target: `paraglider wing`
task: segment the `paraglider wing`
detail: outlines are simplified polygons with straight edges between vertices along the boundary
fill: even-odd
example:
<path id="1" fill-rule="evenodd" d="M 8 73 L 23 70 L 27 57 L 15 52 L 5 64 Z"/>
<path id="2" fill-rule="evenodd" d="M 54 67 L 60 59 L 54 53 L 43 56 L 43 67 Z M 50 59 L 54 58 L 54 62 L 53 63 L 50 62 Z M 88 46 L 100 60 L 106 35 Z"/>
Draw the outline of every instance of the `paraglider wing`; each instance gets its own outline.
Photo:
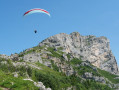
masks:
<path id="1" fill-rule="evenodd" d="M 29 10 L 26 12 L 25 12 L 23 16 L 24 16 L 35 13 L 44 13 L 50 16 L 50 13 L 47 11 L 43 9 L 37 8 Z"/>

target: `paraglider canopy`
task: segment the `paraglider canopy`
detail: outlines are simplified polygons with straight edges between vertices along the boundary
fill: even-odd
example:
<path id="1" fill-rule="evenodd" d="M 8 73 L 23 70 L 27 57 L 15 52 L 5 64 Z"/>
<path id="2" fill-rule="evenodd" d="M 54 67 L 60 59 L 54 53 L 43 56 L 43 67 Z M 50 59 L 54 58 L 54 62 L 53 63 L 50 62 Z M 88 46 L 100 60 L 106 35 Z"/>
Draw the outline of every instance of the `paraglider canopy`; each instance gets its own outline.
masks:
<path id="1" fill-rule="evenodd" d="M 47 11 L 43 9 L 37 8 L 33 9 L 31 9 L 26 12 L 25 12 L 23 16 L 24 16 L 35 13 L 44 13 L 50 16 L 50 13 Z"/>
<path id="2" fill-rule="evenodd" d="M 26 16 L 30 14 L 37 13 L 43 13 L 49 16 L 50 16 L 50 13 L 47 11 L 43 9 L 37 8 L 33 8 L 35 9 L 31 9 L 25 12 L 23 16 Z M 34 30 L 34 33 L 37 33 L 37 30 Z"/>

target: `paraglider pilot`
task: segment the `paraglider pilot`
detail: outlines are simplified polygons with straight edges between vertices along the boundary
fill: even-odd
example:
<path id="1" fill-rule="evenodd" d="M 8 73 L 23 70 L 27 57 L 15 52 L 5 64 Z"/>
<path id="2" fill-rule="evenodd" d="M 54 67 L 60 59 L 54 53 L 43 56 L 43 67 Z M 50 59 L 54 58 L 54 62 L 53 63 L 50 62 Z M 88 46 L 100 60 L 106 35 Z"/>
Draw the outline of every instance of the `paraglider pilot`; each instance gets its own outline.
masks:
<path id="1" fill-rule="evenodd" d="M 34 33 L 37 33 L 37 30 L 34 30 Z"/>

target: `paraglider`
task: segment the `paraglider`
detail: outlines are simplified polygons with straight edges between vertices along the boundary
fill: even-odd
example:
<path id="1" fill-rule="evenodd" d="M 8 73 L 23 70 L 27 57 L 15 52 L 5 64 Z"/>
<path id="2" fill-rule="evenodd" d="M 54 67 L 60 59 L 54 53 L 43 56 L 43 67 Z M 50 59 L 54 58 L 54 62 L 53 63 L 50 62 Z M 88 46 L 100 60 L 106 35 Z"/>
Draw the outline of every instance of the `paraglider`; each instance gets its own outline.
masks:
<path id="1" fill-rule="evenodd" d="M 49 17 L 50 15 L 51 14 L 47 11 L 43 9 L 37 8 L 33 8 L 35 9 L 31 9 L 25 12 L 23 16 L 26 16 L 30 14 L 37 13 L 43 13 L 48 15 Z M 34 30 L 34 33 L 37 33 L 37 30 Z"/>
<path id="2" fill-rule="evenodd" d="M 35 13 L 44 13 L 48 15 L 49 17 L 50 15 L 51 14 L 47 11 L 43 9 L 37 8 L 33 9 L 31 9 L 26 12 L 25 12 L 23 16 L 24 16 Z"/>

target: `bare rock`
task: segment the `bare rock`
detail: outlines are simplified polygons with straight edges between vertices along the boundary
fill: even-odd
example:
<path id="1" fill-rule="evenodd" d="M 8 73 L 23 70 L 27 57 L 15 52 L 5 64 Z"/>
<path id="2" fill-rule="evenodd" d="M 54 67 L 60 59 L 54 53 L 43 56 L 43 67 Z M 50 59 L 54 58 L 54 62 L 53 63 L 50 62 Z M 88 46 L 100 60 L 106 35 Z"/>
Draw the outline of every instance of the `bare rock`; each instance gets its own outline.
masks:
<path id="1" fill-rule="evenodd" d="M 61 50 L 67 54 L 70 53 L 72 58 L 73 57 L 79 58 L 81 57 L 84 61 L 88 60 L 90 63 L 99 68 L 107 71 L 114 74 L 117 74 L 118 70 L 117 63 L 115 58 L 110 49 L 109 42 L 109 41 L 106 37 L 102 36 L 103 37 L 97 37 L 92 35 L 86 36 L 81 36 L 78 32 L 74 32 L 70 34 L 70 35 L 63 33 L 58 34 L 50 37 L 44 40 L 40 43 L 39 42 L 39 46 L 42 46 L 46 44 L 47 42 L 49 48 L 50 47 L 55 47 L 53 48 L 63 47 L 63 50 Z M 64 57 L 66 58 L 65 55 Z"/>

